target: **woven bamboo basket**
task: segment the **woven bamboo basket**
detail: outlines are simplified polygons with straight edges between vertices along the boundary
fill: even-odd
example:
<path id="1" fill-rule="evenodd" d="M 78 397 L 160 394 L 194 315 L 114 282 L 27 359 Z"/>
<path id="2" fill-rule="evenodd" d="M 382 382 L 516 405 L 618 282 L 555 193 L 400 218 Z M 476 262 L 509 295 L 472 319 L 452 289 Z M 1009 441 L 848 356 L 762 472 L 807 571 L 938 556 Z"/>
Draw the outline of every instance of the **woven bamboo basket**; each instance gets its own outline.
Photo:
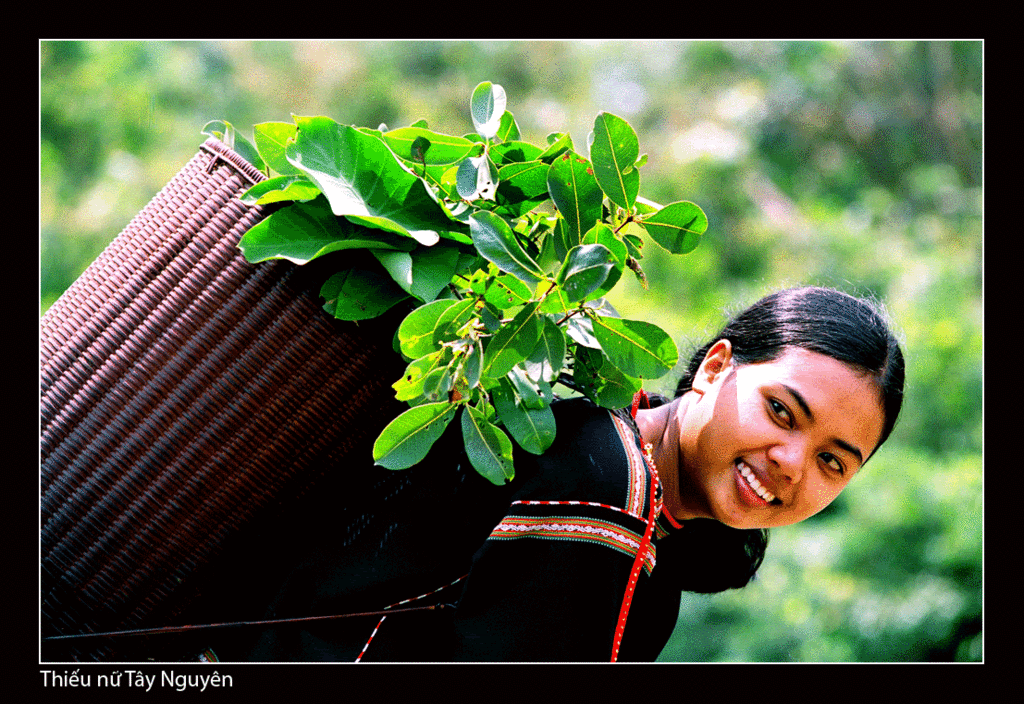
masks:
<path id="1" fill-rule="evenodd" d="M 178 625 L 197 601 L 214 599 L 218 582 L 231 576 L 214 566 L 231 564 L 231 551 L 253 553 L 293 500 L 311 491 L 326 472 L 355 471 L 372 466 L 368 448 L 387 420 L 397 415 L 390 384 L 402 372 L 386 327 L 338 322 L 321 309 L 315 266 L 298 267 L 282 261 L 250 265 L 237 248 L 238 239 L 268 212 L 242 204 L 237 197 L 264 176 L 222 142 L 211 139 L 138 215 L 41 319 L 41 659 L 46 660 L 138 660 L 140 638 L 88 638 L 51 652 L 47 637 Z"/>

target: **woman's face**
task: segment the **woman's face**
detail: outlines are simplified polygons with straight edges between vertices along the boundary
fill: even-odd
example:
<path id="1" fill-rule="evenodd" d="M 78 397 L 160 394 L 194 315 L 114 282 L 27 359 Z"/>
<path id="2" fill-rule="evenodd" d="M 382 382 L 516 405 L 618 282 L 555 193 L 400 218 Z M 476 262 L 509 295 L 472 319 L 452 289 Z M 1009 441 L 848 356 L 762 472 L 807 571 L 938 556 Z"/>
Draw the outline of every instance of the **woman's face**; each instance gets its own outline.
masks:
<path id="1" fill-rule="evenodd" d="M 760 528 L 792 524 L 814 515 L 834 500 L 873 451 L 881 435 L 883 420 L 880 393 L 875 382 L 843 363 L 825 355 L 793 347 L 772 362 L 735 366 L 728 341 L 721 341 L 711 348 L 694 382 L 692 398 L 680 420 L 680 486 L 682 498 L 696 514 L 710 517 L 737 528 Z"/>

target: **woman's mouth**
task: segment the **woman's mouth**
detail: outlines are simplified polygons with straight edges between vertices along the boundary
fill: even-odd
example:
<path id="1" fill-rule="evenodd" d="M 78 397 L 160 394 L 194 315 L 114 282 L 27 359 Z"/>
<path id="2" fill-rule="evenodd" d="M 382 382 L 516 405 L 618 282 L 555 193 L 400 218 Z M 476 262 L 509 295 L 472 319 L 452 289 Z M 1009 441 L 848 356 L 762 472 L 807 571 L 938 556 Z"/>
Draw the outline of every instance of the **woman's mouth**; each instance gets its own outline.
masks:
<path id="1" fill-rule="evenodd" d="M 767 490 L 759 481 L 749 466 L 741 460 L 737 460 L 736 465 L 743 479 L 752 490 L 764 501 L 771 504 L 777 504 L 781 503 L 774 494 Z"/>

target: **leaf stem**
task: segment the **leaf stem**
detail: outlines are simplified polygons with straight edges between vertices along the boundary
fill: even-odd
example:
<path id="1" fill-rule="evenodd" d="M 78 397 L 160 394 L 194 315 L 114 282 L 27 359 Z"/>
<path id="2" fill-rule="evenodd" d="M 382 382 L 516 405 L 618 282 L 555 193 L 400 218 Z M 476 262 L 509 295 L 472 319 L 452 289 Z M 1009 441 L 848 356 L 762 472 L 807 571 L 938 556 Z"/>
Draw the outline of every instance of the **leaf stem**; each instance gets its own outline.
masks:
<path id="1" fill-rule="evenodd" d="M 568 312 L 563 318 L 556 322 L 556 325 L 560 325 L 565 322 L 570 318 L 575 315 L 579 313 L 584 312 L 582 308 L 578 308 Z"/>
<path id="2" fill-rule="evenodd" d="M 614 229 L 614 234 L 616 234 L 627 224 L 636 221 L 631 213 L 619 226 Z"/>

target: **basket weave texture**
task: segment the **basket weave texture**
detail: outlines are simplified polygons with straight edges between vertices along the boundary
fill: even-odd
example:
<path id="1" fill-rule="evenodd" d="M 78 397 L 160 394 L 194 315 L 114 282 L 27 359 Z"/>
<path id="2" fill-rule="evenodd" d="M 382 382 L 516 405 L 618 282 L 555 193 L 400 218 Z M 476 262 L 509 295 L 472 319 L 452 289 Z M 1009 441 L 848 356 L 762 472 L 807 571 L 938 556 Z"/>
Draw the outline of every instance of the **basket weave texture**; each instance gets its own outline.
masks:
<path id="1" fill-rule="evenodd" d="M 322 310 L 315 285 L 295 265 L 280 261 L 251 266 L 236 247 L 239 237 L 268 213 L 260 207 L 243 205 L 237 197 L 264 176 L 221 142 L 211 139 L 136 217 L 41 319 L 41 619 L 42 637 L 170 625 L 195 596 L 189 581 L 251 525 L 308 489 L 325 470 L 372 464 L 369 458 L 349 456 L 382 428 L 394 406 L 390 387 L 396 368 L 390 337 L 374 327 L 337 322 Z M 132 660 L 127 639 L 89 640 L 62 651 L 57 660 Z"/>

